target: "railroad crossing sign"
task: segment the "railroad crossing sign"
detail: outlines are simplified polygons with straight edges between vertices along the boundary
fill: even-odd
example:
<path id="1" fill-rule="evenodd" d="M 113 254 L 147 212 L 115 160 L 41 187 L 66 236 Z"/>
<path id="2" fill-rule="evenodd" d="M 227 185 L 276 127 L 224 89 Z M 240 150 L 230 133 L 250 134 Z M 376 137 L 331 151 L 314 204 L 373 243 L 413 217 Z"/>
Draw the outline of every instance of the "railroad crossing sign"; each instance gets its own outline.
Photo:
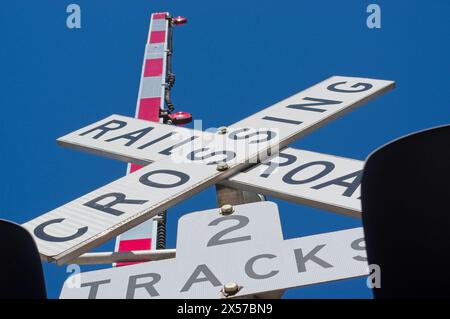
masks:
<path id="1" fill-rule="evenodd" d="M 69 278 L 64 284 L 60 298 L 212 298 L 241 297 L 284 289 L 342 279 L 352 278 L 367 275 L 368 271 L 362 228 L 358 228 L 287 240 L 283 240 L 281 225 L 276 204 L 271 202 L 260 202 L 234 206 L 234 211 L 228 214 L 222 214 L 219 208 L 188 214 L 180 218 L 178 225 L 177 246 L 176 258 L 116 268 L 112 268 L 82 273 Z"/>
<path id="2" fill-rule="evenodd" d="M 286 148 L 270 158 L 266 162 L 219 183 L 235 188 L 247 190 L 325 209 L 354 216 L 360 216 L 361 206 L 359 197 L 360 189 L 360 178 L 364 162 L 356 160 L 291 148 Z M 155 125 L 121 116 L 114 115 L 58 139 L 60 145 L 141 164 L 151 163 L 153 159 L 163 156 L 181 160 L 182 152 L 177 153 L 172 157 L 177 145 L 181 146 L 183 142 L 190 145 L 185 150 L 185 160 L 208 160 L 207 163 L 217 164 L 220 160 L 226 160 L 231 157 L 231 153 L 214 152 L 213 150 L 205 150 L 205 145 L 214 140 L 216 134 L 183 128 L 175 128 L 164 125 Z M 138 143 L 138 132 L 148 129 L 149 133 L 146 139 L 132 147 L 134 143 Z M 96 136 L 104 131 L 104 135 Z M 123 126 L 119 127 L 120 122 Z"/>
<path id="3" fill-rule="evenodd" d="M 230 178 L 221 182 L 226 185 L 235 188 L 252 191 L 286 200 L 356 217 L 361 217 L 361 207 L 360 194 L 361 176 L 364 162 L 357 160 L 291 148 L 286 148 L 281 151 L 268 162 L 259 164 L 250 170 L 237 174 Z"/>
<path id="4" fill-rule="evenodd" d="M 306 90 L 296 94 L 253 115 L 214 135 L 212 139 L 200 132 L 200 136 L 173 127 L 115 115 L 59 139 L 60 143 L 121 159 L 142 164 L 154 161 L 152 164 L 28 222 L 23 225 L 33 234 L 42 257 L 60 264 L 68 262 L 92 248 L 154 216 L 159 212 L 193 195 L 202 189 L 222 181 L 265 159 L 290 143 L 378 95 L 394 87 L 394 82 L 374 79 L 334 76 Z M 167 139 L 174 134 L 181 135 L 189 134 L 168 147 Z M 222 163 L 218 164 L 211 157 L 221 156 Z M 339 183 L 344 186 L 349 181 L 343 180 Z M 159 143 L 165 139 L 166 143 Z"/>

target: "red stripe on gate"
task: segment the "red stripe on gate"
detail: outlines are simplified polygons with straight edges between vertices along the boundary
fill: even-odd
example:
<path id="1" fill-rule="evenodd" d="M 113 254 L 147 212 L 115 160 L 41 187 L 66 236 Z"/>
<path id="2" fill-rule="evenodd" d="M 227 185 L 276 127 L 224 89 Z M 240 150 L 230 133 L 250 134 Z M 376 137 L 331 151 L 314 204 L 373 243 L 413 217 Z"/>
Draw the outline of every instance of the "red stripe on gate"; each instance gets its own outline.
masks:
<path id="1" fill-rule="evenodd" d="M 142 119 L 154 122 L 160 122 L 159 114 L 161 105 L 161 97 L 154 97 L 150 98 L 140 98 L 136 117 Z M 143 250 L 151 250 L 152 238 L 142 238 L 144 239 L 124 240 L 120 239 L 117 247 L 118 251 Z M 163 59 L 146 59 L 144 67 L 144 77 L 153 76 L 162 76 L 163 66 Z M 148 37 L 148 43 L 164 43 L 166 40 L 166 31 L 151 31 Z M 154 13 L 150 16 L 152 20 L 161 19 L 166 19 L 170 15 L 166 12 L 164 13 Z M 130 164 L 129 169 L 129 173 L 133 173 L 143 167 L 136 164 Z M 116 266 L 124 266 L 139 263 L 137 262 L 121 262 L 116 264 Z"/>
<path id="2" fill-rule="evenodd" d="M 155 76 L 161 76 L 163 71 L 163 59 L 161 58 L 159 59 L 149 59 L 145 60 L 144 73 L 144 77 Z"/>
<path id="3" fill-rule="evenodd" d="M 135 164 L 131 164 L 130 167 L 130 173 L 132 173 L 138 170 L 143 167 L 144 166 L 142 166 Z"/>
<path id="4" fill-rule="evenodd" d="M 161 43 L 165 42 L 165 38 L 166 32 L 164 31 L 152 31 L 150 34 L 149 44 L 150 43 Z"/>
<path id="5" fill-rule="evenodd" d="M 142 238 L 144 239 L 140 239 L 122 240 L 120 241 L 118 250 L 119 252 L 137 250 L 150 250 L 151 248 L 151 244 L 152 238 Z M 140 262 L 120 262 L 115 264 L 117 265 L 115 266 L 124 266 L 138 263 Z"/>
<path id="6" fill-rule="evenodd" d="M 144 98 L 140 99 L 138 111 L 137 118 L 154 122 L 159 122 L 159 115 L 161 99 L 162 98 L 157 97 L 153 98 Z M 130 164 L 130 174 L 138 170 L 144 166 L 134 164 Z"/>
<path id="7" fill-rule="evenodd" d="M 167 13 L 154 13 L 152 16 L 153 19 L 165 19 L 167 17 Z"/>
<path id="8" fill-rule="evenodd" d="M 160 97 L 153 97 L 149 98 L 144 98 L 140 99 L 139 105 L 139 109 L 138 113 L 137 118 L 155 122 L 159 122 L 159 115 L 161 99 Z"/>

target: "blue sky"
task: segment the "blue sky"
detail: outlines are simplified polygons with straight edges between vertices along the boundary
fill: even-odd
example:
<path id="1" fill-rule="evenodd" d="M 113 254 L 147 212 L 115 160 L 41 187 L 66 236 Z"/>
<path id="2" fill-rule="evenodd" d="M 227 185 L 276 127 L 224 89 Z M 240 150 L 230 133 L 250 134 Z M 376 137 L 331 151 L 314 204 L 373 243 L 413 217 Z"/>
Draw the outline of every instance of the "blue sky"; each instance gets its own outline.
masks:
<path id="1" fill-rule="evenodd" d="M 124 174 L 126 165 L 120 162 L 57 147 L 55 138 L 114 113 L 133 116 L 150 12 L 164 11 L 189 17 L 189 23 L 175 31 L 174 70 L 178 78 L 172 95 L 177 109 L 190 111 L 206 128 L 230 124 L 332 75 L 371 77 L 397 81 L 396 89 L 296 142 L 295 147 L 363 160 L 371 151 L 391 140 L 414 131 L 450 122 L 450 99 L 448 76 L 450 72 L 450 2 L 445 0 L 398 1 L 269 1 L 259 0 L 233 1 L 131 1 L 127 3 L 118 0 L 60 1 L 4 1 L 0 7 L 0 68 L 1 72 L 0 161 L 0 217 L 22 223 L 116 179 Z M 359 220 L 274 199 L 278 203 L 285 239 L 361 226 Z M 294 289 L 286 292 L 285 298 L 371 298 L 371 292 L 365 285 L 365 279 L 361 278 Z M 182 214 L 215 207 L 214 189 L 211 188 L 171 209 L 168 216 L 168 247 L 174 247 L 177 221 Z M 49 297 L 57 297 L 67 275 L 64 267 L 46 264 L 44 268 Z M 366 6 L 371 3 L 380 4 L 382 12 L 382 29 L 366 28 Z M 75 2 L 81 6 L 82 29 L 66 28 L 66 6 Z M 111 241 L 97 250 L 113 250 Z"/>

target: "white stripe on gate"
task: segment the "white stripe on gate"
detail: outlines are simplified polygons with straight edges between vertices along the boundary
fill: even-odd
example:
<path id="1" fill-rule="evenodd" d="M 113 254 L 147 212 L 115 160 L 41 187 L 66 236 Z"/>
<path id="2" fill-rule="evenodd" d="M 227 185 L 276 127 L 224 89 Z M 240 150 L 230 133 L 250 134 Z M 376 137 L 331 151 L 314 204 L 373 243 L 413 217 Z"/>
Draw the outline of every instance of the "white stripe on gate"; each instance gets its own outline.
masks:
<path id="1" fill-rule="evenodd" d="M 150 39 L 151 32 L 156 31 L 165 31 L 166 37 L 164 43 L 146 43 L 144 57 L 141 70 L 141 74 L 139 90 L 135 113 L 135 117 L 139 119 L 140 103 L 141 98 L 148 97 L 160 97 L 160 109 L 164 109 L 164 93 L 165 89 L 164 85 L 166 76 L 166 71 L 165 67 L 167 58 L 167 47 L 168 21 L 165 19 L 153 19 L 154 14 L 152 14 L 148 36 L 147 38 Z M 119 252 L 120 245 L 124 240 L 143 239 L 150 239 L 150 250 L 155 250 L 157 243 L 157 231 L 158 223 L 156 219 L 152 218 L 120 235 L 116 239 L 114 251 Z M 149 77 L 144 77 L 144 72 L 147 59 L 163 59 L 163 71 L 161 76 Z M 127 168 L 127 174 L 130 174 L 132 165 L 128 163 Z M 118 266 L 115 262 L 112 266 Z M 161 118 L 159 122 L 163 122 Z M 146 93 L 144 97 L 144 92 Z"/>

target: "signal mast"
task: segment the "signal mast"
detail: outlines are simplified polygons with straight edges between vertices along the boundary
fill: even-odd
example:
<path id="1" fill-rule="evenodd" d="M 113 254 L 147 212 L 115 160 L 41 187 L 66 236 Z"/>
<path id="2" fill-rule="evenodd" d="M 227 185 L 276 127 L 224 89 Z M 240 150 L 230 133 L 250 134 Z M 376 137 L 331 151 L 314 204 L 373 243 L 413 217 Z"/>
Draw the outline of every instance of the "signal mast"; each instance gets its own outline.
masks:
<path id="1" fill-rule="evenodd" d="M 140 119 L 172 125 L 183 125 L 192 122 L 192 116 L 189 112 L 176 111 L 171 98 L 171 91 L 175 83 L 175 77 L 172 60 L 173 54 L 173 30 L 175 26 L 180 26 L 187 23 L 187 18 L 180 16 L 172 17 L 168 12 L 152 13 L 142 69 L 135 117 Z M 166 211 L 120 235 L 116 239 L 115 252 L 144 251 L 159 249 L 165 249 L 166 241 Z M 237 205 L 265 200 L 264 196 L 254 193 L 235 189 L 221 185 L 216 185 L 217 206 L 221 207 L 226 204 Z M 134 164 L 128 164 L 127 174 L 138 170 L 141 166 Z M 140 262 L 117 262 L 112 266 L 122 266 L 139 263 Z M 281 297 L 281 294 L 273 297 Z"/>
<path id="2" fill-rule="evenodd" d="M 173 17 L 167 12 L 161 12 L 151 14 L 150 27 L 144 55 L 135 115 L 136 118 L 173 125 L 183 125 L 192 121 L 192 115 L 187 112 L 176 111 L 171 98 L 171 91 L 175 83 L 175 75 L 172 70 L 173 42 L 173 30 L 175 26 L 180 26 L 187 23 L 187 18 L 180 16 Z M 166 212 L 161 212 L 159 215 L 145 222 L 122 234 L 116 238 L 115 252 L 119 252 L 164 249 L 166 240 Z M 141 168 L 141 166 L 134 164 L 128 164 L 127 175 Z M 120 262 L 112 265 L 117 266 L 122 266 L 137 263 L 135 262 Z"/>

